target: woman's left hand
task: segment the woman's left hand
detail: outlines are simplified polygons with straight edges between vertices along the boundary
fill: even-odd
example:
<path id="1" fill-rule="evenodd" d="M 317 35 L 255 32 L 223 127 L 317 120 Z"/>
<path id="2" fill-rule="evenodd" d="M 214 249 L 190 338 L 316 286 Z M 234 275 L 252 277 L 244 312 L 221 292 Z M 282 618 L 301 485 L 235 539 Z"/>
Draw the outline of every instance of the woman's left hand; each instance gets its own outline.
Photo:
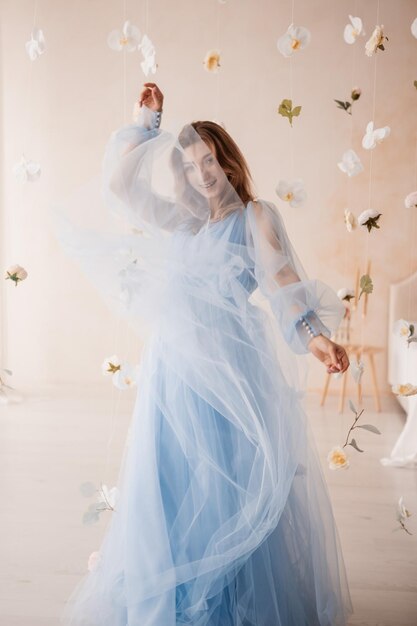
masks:
<path id="1" fill-rule="evenodd" d="M 343 373 L 349 368 L 349 361 L 347 353 L 343 346 L 335 343 L 323 335 L 321 333 L 309 341 L 308 348 L 313 355 L 326 365 L 328 373 Z"/>

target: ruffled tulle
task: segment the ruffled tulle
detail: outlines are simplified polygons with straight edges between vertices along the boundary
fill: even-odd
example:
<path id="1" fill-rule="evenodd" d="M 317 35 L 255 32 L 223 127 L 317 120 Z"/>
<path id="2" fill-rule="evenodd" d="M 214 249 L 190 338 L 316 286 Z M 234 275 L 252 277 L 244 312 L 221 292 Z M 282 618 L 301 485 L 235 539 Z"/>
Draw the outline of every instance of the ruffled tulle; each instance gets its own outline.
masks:
<path id="1" fill-rule="evenodd" d="M 322 282 L 308 279 L 290 243 L 275 206 L 262 200 L 244 205 L 229 188 L 227 198 L 235 206 L 222 221 L 210 222 L 208 206 L 191 202 L 191 209 L 150 184 L 161 157 L 178 147 L 178 138 L 167 133 L 131 126 L 112 136 L 104 163 L 104 195 L 114 214 L 123 215 L 142 232 L 81 232 L 68 212 L 58 218 L 58 235 L 63 245 L 79 261 L 112 308 L 131 322 L 140 335 L 147 326 L 147 340 L 141 362 L 136 403 L 118 481 L 119 499 L 103 540 L 98 567 L 82 579 L 69 600 L 61 622 L 67 626 L 337 626 L 345 624 L 351 607 L 342 556 L 328 494 L 302 405 L 295 353 L 306 351 L 294 327 L 300 314 L 313 309 L 331 331 L 336 328 L 345 310 L 332 290 Z M 91 207 L 100 206 L 93 184 L 89 193 L 81 194 Z"/>

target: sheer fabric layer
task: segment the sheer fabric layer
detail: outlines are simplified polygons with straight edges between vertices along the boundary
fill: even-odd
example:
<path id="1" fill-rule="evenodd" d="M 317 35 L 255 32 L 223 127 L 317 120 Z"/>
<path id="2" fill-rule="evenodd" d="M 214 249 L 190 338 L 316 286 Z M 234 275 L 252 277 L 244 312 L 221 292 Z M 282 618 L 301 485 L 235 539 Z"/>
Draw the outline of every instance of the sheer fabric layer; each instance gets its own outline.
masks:
<path id="1" fill-rule="evenodd" d="M 327 490 L 302 406 L 296 353 L 306 352 L 294 329 L 299 315 L 313 309 L 331 332 L 336 328 L 345 310 L 332 290 L 322 282 L 308 278 L 297 257 L 274 204 L 261 200 L 244 206 L 228 182 L 224 190 L 225 206 L 233 207 L 220 222 L 210 222 L 210 203 L 179 187 L 175 164 L 184 149 L 178 136 L 134 124 L 114 134 L 107 148 L 103 166 L 102 195 L 96 180 L 78 194 L 76 208 L 72 200 L 57 212 L 58 237 L 69 253 L 77 259 L 111 307 L 133 325 L 140 337 L 146 338 L 131 426 L 118 480 L 120 496 L 101 546 L 99 566 L 81 580 L 68 602 L 62 621 L 66 626 L 297 626 L 336 626 L 345 624 L 351 607 L 341 551 Z M 93 229 L 81 230 L 84 205 L 98 217 Z M 110 229 L 104 226 L 102 198 L 116 217 Z M 194 142 L 202 141 L 192 130 L 187 129 Z"/>

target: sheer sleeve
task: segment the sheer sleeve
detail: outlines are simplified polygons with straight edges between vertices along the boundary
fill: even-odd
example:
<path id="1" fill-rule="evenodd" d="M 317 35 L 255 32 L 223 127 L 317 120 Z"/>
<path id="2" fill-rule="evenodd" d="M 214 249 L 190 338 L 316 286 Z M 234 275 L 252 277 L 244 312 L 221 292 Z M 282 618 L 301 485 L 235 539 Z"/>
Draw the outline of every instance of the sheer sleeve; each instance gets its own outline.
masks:
<path id="1" fill-rule="evenodd" d="M 157 169 L 169 178 L 169 165 L 158 167 L 158 161 L 166 157 L 173 139 L 170 134 L 160 129 L 161 112 L 156 112 L 143 105 L 140 109 L 135 123 L 124 127 L 112 133 L 105 150 L 102 171 L 102 193 L 107 206 L 112 212 L 124 217 L 132 224 L 147 231 L 151 227 L 173 230 L 179 220 L 174 193 L 170 197 L 157 192 L 152 183 L 152 179 Z M 169 184 L 164 184 L 163 189 L 169 189 Z"/>
<path id="2" fill-rule="evenodd" d="M 260 291 L 269 301 L 273 313 L 281 329 L 283 336 L 295 353 L 306 353 L 313 328 L 314 334 L 322 334 L 328 337 L 336 331 L 345 312 L 345 308 L 335 292 L 327 285 L 318 279 L 309 279 L 289 239 L 281 217 L 275 206 L 263 200 L 259 200 L 248 204 L 247 236 L 250 242 L 249 249 L 253 259 L 255 277 Z"/>

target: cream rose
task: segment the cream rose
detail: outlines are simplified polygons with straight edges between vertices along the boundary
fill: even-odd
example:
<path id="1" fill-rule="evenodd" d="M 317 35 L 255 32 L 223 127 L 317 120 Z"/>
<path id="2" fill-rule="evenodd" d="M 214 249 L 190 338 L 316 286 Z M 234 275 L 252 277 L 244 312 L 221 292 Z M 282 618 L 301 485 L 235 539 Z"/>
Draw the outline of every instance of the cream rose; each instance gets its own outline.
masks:
<path id="1" fill-rule="evenodd" d="M 15 282 L 16 287 L 18 283 L 19 282 L 27 278 L 27 272 L 24 268 L 19 265 L 15 265 L 13 266 L 12 266 L 7 270 L 5 275 L 5 279 L 10 279 Z"/>
<path id="2" fill-rule="evenodd" d="M 333 470 L 344 468 L 349 468 L 349 461 L 347 455 L 343 449 L 343 448 L 339 446 L 335 446 L 329 453 L 327 457 L 329 464 L 329 468 Z"/>

